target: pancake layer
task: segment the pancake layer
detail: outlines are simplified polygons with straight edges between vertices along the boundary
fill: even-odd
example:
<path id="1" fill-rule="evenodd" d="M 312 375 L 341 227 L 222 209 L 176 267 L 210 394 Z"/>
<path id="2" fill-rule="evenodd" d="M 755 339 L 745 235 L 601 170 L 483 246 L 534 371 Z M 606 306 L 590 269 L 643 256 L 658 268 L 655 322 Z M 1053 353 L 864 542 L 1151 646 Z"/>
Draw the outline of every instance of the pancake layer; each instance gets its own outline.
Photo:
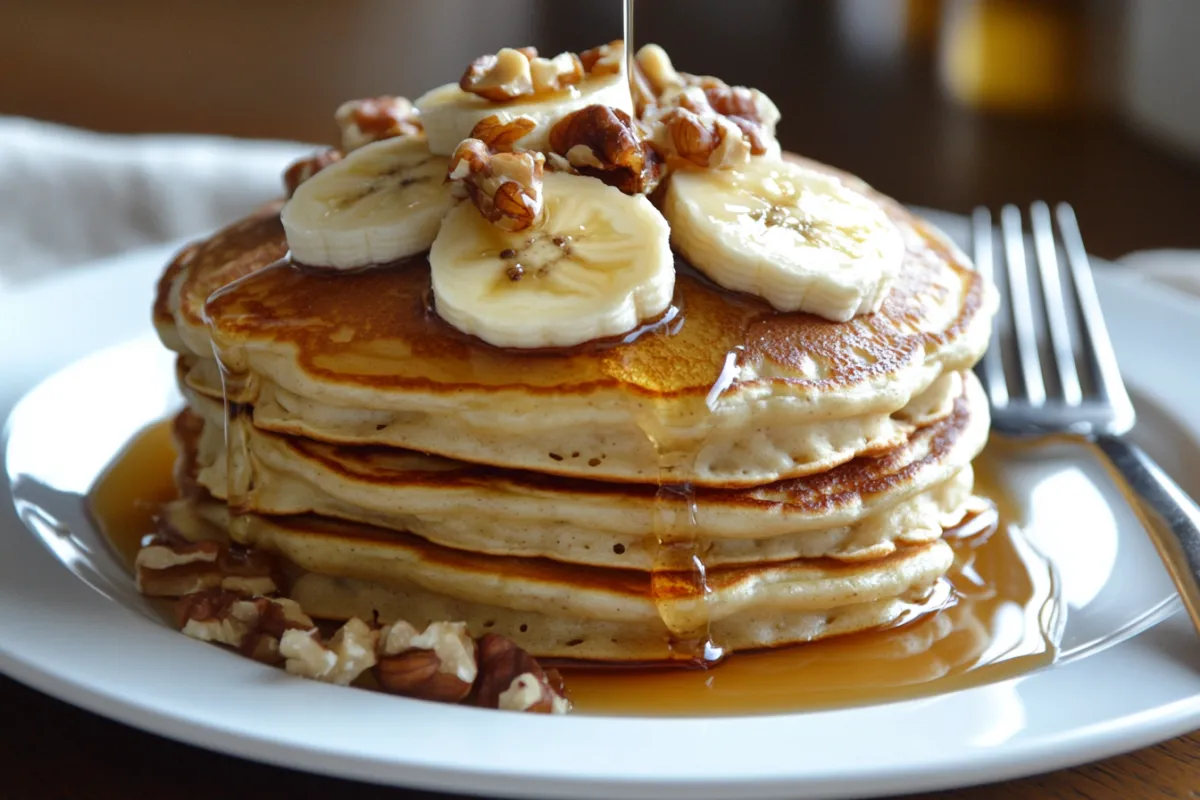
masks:
<path id="1" fill-rule="evenodd" d="M 594 343 L 568 350 L 513 352 L 492 347 L 448 327 L 429 307 L 429 268 L 424 258 L 348 273 L 332 274 L 299 268 L 279 260 L 286 250 L 282 229 L 270 208 L 186 251 L 169 267 L 160 287 L 156 315 L 168 346 L 208 358 L 210 342 L 231 372 L 230 400 L 252 405 L 257 427 L 343 444 L 374 444 L 411 449 L 475 463 L 597 480 L 748 487 L 826 470 L 862 454 L 884 451 L 903 442 L 914 426 L 899 412 L 944 375 L 971 367 L 986 346 L 995 298 L 957 250 L 905 209 L 885 201 L 909 248 L 900 275 L 879 312 L 841 324 L 798 313 L 778 313 L 756 298 L 722 291 L 681 263 L 675 306 L 663 319 L 617 341 Z"/>
<path id="2" fill-rule="evenodd" d="M 244 454 L 236 459 L 231 483 L 225 444 L 223 407 L 202 395 L 188 395 L 194 412 L 180 417 L 177 434 L 195 452 L 197 481 L 216 497 L 227 500 L 232 490 L 239 510 L 272 515 L 312 513 L 414 533 L 439 544 L 473 552 L 547 558 L 566 562 L 645 570 L 661 565 L 659 539 L 695 539 L 693 550 L 709 565 L 773 562 L 805 557 L 827 557 L 850 561 L 882 557 L 901 546 L 928 542 L 960 519 L 973 491 L 970 462 L 984 445 L 988 426 L 986 405 L 975 377 L 967 374 L 950 415 L 919 429 L 906 443 L 878 457 L 861 457 L 825 473 L 744 490 L 698 489 L 690 499 L 694 506 L 685 519 L 650 486 L 613 485 L 479 466 L 390 448 L 338 446 L 265 432 L 241 416 L 232 423 Z"/>

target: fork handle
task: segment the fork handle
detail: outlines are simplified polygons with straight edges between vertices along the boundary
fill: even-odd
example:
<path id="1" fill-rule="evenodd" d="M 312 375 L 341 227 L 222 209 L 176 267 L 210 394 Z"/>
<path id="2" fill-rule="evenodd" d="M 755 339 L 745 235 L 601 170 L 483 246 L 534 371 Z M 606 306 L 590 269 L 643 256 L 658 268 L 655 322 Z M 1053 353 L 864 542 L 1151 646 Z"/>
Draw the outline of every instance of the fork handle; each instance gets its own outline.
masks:
<path id="1" fill-rule="evenodd" d="M 1200 631 L 1200 507 L 1139 447 L 1116 436 L 1100 435 L 1094 440 L 1140 500 L 1157 514 L 1163 525 L 1151 526 L 1150 535 L 1195 627 Z"/>

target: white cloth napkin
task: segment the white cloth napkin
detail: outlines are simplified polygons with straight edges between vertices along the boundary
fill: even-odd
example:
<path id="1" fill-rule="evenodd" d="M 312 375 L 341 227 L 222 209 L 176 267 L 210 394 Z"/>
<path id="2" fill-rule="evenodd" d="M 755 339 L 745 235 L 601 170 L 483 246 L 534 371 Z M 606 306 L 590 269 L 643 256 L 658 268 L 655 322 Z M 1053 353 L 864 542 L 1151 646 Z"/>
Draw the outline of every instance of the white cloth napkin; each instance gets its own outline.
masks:
<path id="1" fill-rule="evenodd" d="M 311 145 L 179 135 L 120 136 L 97 134 L 22 118 L 0 117 L 0 288 L 31 280 L 95 259 L 144 246 L 202 234 L 247 213 L 262 202 L 282 194 L 281 174 L 291 160 L 314 149 Z"/>

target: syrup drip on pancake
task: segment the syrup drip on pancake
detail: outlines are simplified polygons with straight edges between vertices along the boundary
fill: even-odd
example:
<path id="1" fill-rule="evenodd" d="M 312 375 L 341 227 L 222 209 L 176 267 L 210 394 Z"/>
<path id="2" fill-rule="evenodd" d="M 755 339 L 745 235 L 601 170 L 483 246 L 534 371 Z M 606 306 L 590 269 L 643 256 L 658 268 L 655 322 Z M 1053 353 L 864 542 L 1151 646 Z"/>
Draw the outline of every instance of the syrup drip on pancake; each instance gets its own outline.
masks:
<path id="1" fill-rule="evenodd" d="M 896 626 L 763 653 L 740 653 L 708 671 L 637 667 L 600 669 L 561 664 L 578 713 L 688 715 L 766 713 L 813 710 L 915 698 L 987 684 L 1044 666 L 1053 660 L 1055 645 L 1050 610 L 1055 602 L 1055 579 L 1049 562 L 1029 545 L 1018 525 L 1023 511 L 999 491 L 992 458 L 986 453 L 977 460 L 980 494 L 993 500 L 997 515 L 981 514 L 945 534 L 956 554 L 954 567 L 927 597 L 914 602 Z M 139 433 L 96 483 L 86 500 L 90 514 L 122 560 L 130 566 L 144 536 L 153 532 L 160 507 L 179 493 L 168 468 L 175 456 L 167 420 Z"/>

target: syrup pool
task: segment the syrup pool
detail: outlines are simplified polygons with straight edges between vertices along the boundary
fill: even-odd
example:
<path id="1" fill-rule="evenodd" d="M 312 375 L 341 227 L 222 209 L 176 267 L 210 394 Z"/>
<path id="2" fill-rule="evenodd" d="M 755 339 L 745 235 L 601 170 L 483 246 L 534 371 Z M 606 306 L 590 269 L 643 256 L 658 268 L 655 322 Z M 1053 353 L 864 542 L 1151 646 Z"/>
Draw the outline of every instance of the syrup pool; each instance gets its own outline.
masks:
<path id="1" fill-rule="evenodd" d="M 951 572 L 925 603 L 912 607 L 905 624 L 771 652 L 735 654 L 711 669 L 566 668 L 563 673 L 578 714 L 705 715 L 805 711 L 916 698 L 1002 680 L 1047 665 L 1054 660 L 1059 607 L 1056 577 L 1050 563 L 1032 547 L 1021 530 L 1021 509 L 1001 492 L 987 451 L 976 463 L 977 492 L 994 503 L 994 517 L 983 516 L 947 535 L 957 555 Z M 144 536 L 152 531 L 158 508 L 176 495 L 171 469 L 174 458 L 169 421 L 146 428 L 125 448 L 90 492 L 88 506 L 101 532 L 129 565 Z"/>

